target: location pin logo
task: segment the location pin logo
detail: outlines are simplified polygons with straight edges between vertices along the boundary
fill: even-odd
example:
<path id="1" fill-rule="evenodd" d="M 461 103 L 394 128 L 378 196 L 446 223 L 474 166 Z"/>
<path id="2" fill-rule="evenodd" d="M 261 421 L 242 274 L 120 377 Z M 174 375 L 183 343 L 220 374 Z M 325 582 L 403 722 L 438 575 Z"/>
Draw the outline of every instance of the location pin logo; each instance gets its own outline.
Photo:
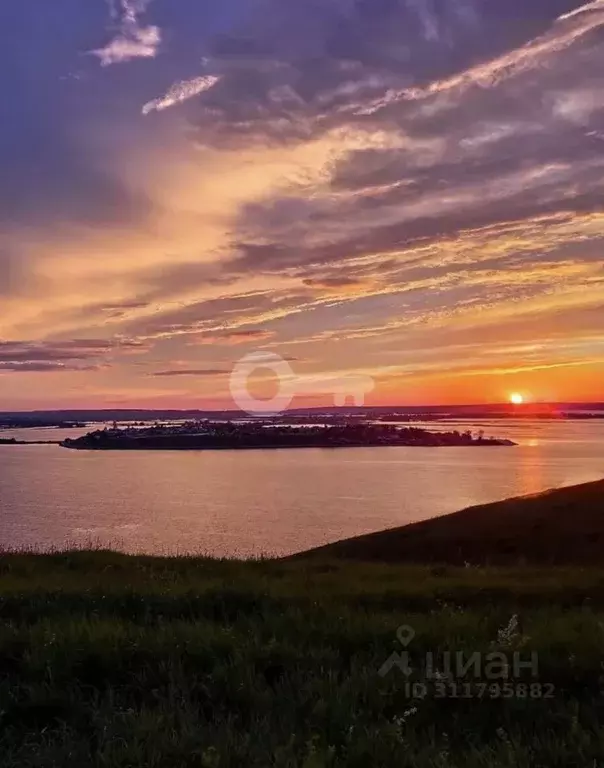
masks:
<path id="1" fill-rule="evenodd" d="M 397 637 L 399 641 L 403 646 L 403 647 L 407 647 L 413 640 L 416 634 L 415 630 L 411 627 L 407 625 L 401 625 L 397 630 Z"/>

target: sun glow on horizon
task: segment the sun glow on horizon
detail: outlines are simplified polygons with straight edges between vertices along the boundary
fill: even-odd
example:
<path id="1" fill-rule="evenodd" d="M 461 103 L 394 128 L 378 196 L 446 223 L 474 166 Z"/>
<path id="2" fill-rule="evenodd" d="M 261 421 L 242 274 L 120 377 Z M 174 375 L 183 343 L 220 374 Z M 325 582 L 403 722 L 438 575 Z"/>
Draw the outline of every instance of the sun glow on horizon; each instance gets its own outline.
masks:
<path id="1" fill-rule="evenodd" d="M 509 398 L 510 402 L 514 405 L 520 405 L 524 404 L 525 400 L 525 398 L 522 394 L 518 393 L 512 393 Z"/>

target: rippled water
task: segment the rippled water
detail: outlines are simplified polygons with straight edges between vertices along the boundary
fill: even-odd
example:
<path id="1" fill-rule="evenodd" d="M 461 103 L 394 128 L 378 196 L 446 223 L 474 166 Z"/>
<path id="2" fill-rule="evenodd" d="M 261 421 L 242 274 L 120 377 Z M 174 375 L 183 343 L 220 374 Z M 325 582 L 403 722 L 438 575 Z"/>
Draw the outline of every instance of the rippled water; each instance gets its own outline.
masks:
<path id="1" fill-rule="evenodd" d="M 604 476 L 604 421 L 562 422 L 458 422 L 445 428 L 484 428 L 486 433 L 519 441 L 517 448 L 372 448 L 329 450 L 322 449 L 238 452 L 73 452 L 54 446 L 0 446 L 0 547 L 59 547 L 69 544 L 102 544 L 127 551 L 155 553 L 206 552 L 223 556 L 291 553 L 335 540 L 445 514 L 467 506 L 562 485 L 598 479 Z M 16 435 L 25 439 L 61 439 L 60 431 L 27 431 Z"/>

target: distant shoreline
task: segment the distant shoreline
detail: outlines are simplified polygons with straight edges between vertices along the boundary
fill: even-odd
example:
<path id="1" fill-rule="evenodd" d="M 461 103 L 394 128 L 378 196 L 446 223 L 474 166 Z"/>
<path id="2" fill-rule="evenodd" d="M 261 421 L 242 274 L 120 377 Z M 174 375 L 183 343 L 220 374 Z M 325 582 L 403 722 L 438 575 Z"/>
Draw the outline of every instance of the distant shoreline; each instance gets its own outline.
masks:
<path id="1" fill-rule="evenodd" d="M 526 403 L 520 407 L 506 403 L 493 404 L 445 405 L 428 404 L 415 406 L 404 405 L 296 408 L 287 411 L 279 417 L 282 421 L 316 421 L 353 419 L 377 420 L 392 419 L 402 421 L 437 421 L 486 419 L 491 420 L 542 420 L 547 421 L 604 420 L 604 403 Z M 85 426 L 95 423 L 212 420 L 231 420 L 250 419 L 249 414 L 237 410 L 219 409 L 214 410 L 192 409 L 115 409 L 11 411 L 0 412 L 0 434 L 2 429 L 41 428 L 51 427 L 66 428 Z"/>
<path id="2" fill-rule="evenodd" d="M 400 443 L 393 444 L 377 443 L 354 443 L 338 445 L 315 444 L 301 445 L 288 445 L 228 446 L 185 447 L 173 446 L 114 446 L 105 448 L 83 447 L 77 447 L 70 445 L 66 445 L 62 442 L 44 443 L 20 443 L 20 445 L 47 444 L 57 445 L 71 450 L 99 452 L 114 451 L 177 451 L 185 452 L 198 451 L 206 452 L 213 451 L 243 451 L 306 450 L 313 449 L 330 450 L 368 448 L 421 448 L 425 449 L 436 448 L 452 448 L 516 447 L 516 444 L 511 441 L 494 443 L 495 442 L 486 442 L 463 445 L 424 445 L 413 443 L 408 444 Z"/>

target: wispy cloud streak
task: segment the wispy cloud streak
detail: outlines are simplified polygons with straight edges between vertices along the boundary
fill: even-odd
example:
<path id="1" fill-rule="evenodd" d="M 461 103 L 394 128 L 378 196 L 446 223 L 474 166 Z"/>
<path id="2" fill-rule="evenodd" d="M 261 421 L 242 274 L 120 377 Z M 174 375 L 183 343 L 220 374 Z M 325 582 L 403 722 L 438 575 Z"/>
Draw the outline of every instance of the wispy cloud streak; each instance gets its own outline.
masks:
<path id="1" fill-rule="evenodd" d="M 562 21 L 567 20 L 576 16 L 580 14 L 594 10 L 601 10 L 604 6 L 603 0 L 594 0 L 591 2 L 559 17 L 559 20 Z"/>
<path id="2" fill-rule="evenodd" d="M 377 379 L 382 401 L 469 400 L 479 391 L 495 400 L 512 388 L 546 398 L 588 398 L 601 390 L 604 218 L 604 66 L 604 0 L 509 0 L 505 4 L 471 0 L 334 0 L 328 3 L 264 0 L 258 3 L 152 3 L 148 0 L 104 0 L 110 9 L 94 43 L 77 43 L 77 50 L 99 48 L 88 61 L 98 73 L 83 71 L 82 82 L 60 81 L 46 99 L 30 94 L 41 135 L 32 153 L 30 101 L 24 102 L 22 122 L 4 125 L 6 152 L 0 226 L 0 361 L 2 402 L 22 407 L 75 397 L 114 398 L 133 404 L 148 396 L 183 403 L 204 396 L 228 396 L 227 373 L 246 350 L 298 351 L 300 375 L 322 378 L 361 366 Z M 31 50 L 38 68 L 52 63 L 45 46 L 56 44 L 61 68 L 66 60 L 59 35 L 48 35 L 51 10 Z M 78 2 L 77 12 L 56 22 L 74 24 L 69 40 L 87 40 L 99 18 Z M 142 58 L 141 65 L 119 77 L 101 77 L 100 67 Z M 36 372 L 81 370 L 73 387 L 67 374 L 36 383 Z M 31 69 L 24 67 L 18 90 L 27 93 Z"/>
<path id="3" fill-rule="evenodd" d="M 432 83 L 424 88 L 404 89 L 398 97 L 414 100 L 421 99 L 456 89 L 463 91 L 476 86 L 487 88 L 515 75 L 540 66 L 546 56 L 563 51 L 591 31 L 604 23 L 604 18 L 600 12 L 582 21 L 579 18 L 563 32 L 555 28 L 519 48 L 509 52 L 486 63 L 481 64 L 459 74 Z M 558 22 L 568 22 L 588 11 L 604 11 L 604 0 L 595 1 L 559 18 Z M 396 100 L 393 95 L 390 100 Z"/>
<path id="4" fill-rule="evenodd" d="M 128 61 L 135 58 L 153 58 L 157 55 L 161 41 L 161 31 L 158 27 L 153 25 L 144 27 L 139 24 L 139 16 L 146 11 L 151 0 L 121 0 L 121 12 L 112 5 L 112 17 L 119 19 L 118 35 L 104 47 L 90 52 L 99 58 L 102 66 L 107 66 Z"/>
<path id="5" fill-rule="evenodd" d="M 162 111 L 176 105 L 184 102 L 212 88 L 220 81 L 220 77 L 212 75 L 207 75 L 179 82 L 172 85 L 165 95 L 149 102 L 142 108 L 142 112 L 145 116 L 153 111 Z"/>

